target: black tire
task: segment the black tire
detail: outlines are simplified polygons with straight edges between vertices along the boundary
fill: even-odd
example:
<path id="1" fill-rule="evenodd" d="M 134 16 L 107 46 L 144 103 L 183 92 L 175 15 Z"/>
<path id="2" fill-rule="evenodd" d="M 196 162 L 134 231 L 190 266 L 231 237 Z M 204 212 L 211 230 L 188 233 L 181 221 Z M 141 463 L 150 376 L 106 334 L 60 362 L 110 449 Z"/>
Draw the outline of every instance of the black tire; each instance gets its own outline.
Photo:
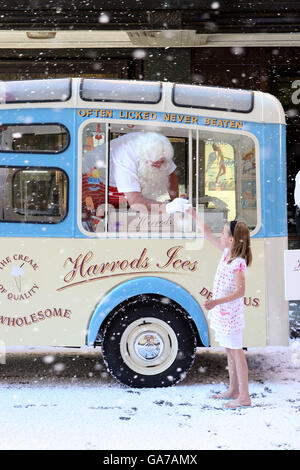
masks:
<path id="1" fill-rule="evenodd" d="M 102 353 L 106 365 L 111 374 L 121 383 L 134 388 L 165 387 L 173 385 L 183 380 L 194 362 L 196 350 L 196 336 L 192 325 L 185 311 L 177 304 L 164 297 L 153 295 L 149 296 L 140 296 L 128 300 L 117 308 L 102 334 Z"/>

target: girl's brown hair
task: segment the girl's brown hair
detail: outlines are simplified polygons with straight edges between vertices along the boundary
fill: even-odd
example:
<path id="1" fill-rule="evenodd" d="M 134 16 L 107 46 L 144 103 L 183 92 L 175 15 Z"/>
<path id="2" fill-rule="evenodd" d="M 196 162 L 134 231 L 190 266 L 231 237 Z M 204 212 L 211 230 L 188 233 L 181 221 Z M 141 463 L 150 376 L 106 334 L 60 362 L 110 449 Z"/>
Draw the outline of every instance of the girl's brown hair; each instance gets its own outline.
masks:
<path id="1" fill-rule="evenodd" d="M 250 234 L 249 230 L 247 226 L 244 222 L 240 221 L 234 221 L 229 224 L 229 230 L 234 239 L 231 251 L 229 263 L 234 259 L 238 257 L 244 258 L 247 266 L 250 266 L 252 262 L 252 253 L 250 245 Z"/>

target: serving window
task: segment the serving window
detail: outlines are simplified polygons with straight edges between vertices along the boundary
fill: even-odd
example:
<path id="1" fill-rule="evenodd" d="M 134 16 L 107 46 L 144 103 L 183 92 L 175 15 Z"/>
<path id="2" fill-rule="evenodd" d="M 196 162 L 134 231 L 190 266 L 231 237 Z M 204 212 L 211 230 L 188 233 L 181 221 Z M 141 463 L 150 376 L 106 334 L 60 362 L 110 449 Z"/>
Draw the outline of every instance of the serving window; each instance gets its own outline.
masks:
<path id="1" fill-rule="evenodd" d="M 108 132 L 104 123 L 92 122 L 83 127 L 82 138 L 82 172 L 81 195 L 82 227 L 89 232 L 108 233 L 112 234 L 121 233 L 138 233 L 149 234 L 167 232 L 182 232 L 182 214 L 171 215 L 158 213 L 158 203 L 166 203 L 181 195 L 187 196 L 190 191 L 188 177 L 188 150 L 189 132 L 185 130 L 180 130 L 161 128 L 151 128 L 144 126 L 132 126 L 112 124 Z M 128 197 L 128 193 L 141 193 L 144 197 L 153 202 L 150 208 L 139 203 L 132 204 Z"/>
<path id="2" fill-rule="evenodd" d="M 110 124 L 109 129 L 104 122 L 91 121 L 82 128 L 81 193 L 81 224 L 85 232 L 112 235 L 141 234 L 146 237 L 159 234 L 170 237 L 195 235 L 197 230 L 190 215 L 180 213 L 166 214 L 159 212 L 157 203 L 167 203 L 178 196 L 188 198 L 199 213 L 204 214 L 204 220 L 214 233 L 221 233 L 225 222 L 239 218 L 245 220 L 251 230 L 257 226 L 257 192 L 255 147 L 253 139 L 243 134 L 216 132 L 167 127 L 134 126 L 123 124 Z M 132 203 L 131 195 L 138 193 L 152 202 L 150 208 L 142 203 Z M 164 163 L 159 165 L 163 156 Z"/>

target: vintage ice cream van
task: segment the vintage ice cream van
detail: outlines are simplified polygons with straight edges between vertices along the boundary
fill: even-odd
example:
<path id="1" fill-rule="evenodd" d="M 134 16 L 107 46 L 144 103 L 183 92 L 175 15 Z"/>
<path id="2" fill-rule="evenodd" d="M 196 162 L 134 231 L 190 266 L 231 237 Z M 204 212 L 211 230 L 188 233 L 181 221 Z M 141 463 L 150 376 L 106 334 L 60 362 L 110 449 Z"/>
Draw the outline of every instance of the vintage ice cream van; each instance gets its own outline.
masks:
<path id="1" fill-rule="evenodd" d="M 132 387 L 154 387 L 171 385 L 181 380 L 192 366 L 197 347 L 217 346 L 203 304 L 212 294 L 214 276 L 220 255 L 197 230 L 192 220 L 180 210 L 169 213 L 159 209 L 183 193 L 216 234 L 220 234 L 226 220 L 243 219 L 250 229 L 254 264 L 247 270 L 247 286 L 244 300 L 245 326 L 243 335 L 245 348 L 288 344 L 289 332 L 288 304 L 284 299 L 283 253 L 287 245 L 285 119 L 281 105 L 273 96 L 259 92 L 156 82 L 93 79 L 54 79 L 4 82 L 0 83 L 0 236 L 0 340 L 6 345 L 86 347 L 100 347 L 107 367 L 117 380 Z M 171 150 L 166 167 L 165 149 L 146 171 L 147 159 L 139 160 L 147 147 L 150 162 L 149 144 L 139 139 L 146 135 L 161 135 Z M 149 211 L 130 203 L 131 192 L 142 197 L 146 187 L 148 200 L 156 201 Z M 164 166 L 169 169 L 163 175 L 155 170 Z"/>

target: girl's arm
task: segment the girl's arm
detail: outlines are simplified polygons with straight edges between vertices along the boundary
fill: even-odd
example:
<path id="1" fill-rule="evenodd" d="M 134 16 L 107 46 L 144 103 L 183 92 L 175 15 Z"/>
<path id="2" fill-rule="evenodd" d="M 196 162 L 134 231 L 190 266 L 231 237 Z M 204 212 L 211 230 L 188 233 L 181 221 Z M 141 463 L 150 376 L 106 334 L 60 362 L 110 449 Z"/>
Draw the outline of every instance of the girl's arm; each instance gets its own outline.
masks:
<path id="1" fill-rule="evenodd" d="M 196 222 L 197 228 L 199 228 L 202 233 L 203 233 L 205 238 L 211 242 L 214 246 L 223 251 L 224 248 L 223 248 L 222 244 L 221 239 L 214 235 L 210 229 L 203 221 L 195 209 L 191 208 L 189 211 Z"/>
<path id="2" fill-rule="evenodd" d="M 204 303 L 205 309 L 209 310 L 213 308 L 217 305 L 233 301 L 241 297 L 244 297 L 245 291 L 245 275 L 244 271 L 235 271 L 236 287 L 237 285 L 236 290 L 227 296 L 217 299 L 212 299 L 208 300 Z"/>

